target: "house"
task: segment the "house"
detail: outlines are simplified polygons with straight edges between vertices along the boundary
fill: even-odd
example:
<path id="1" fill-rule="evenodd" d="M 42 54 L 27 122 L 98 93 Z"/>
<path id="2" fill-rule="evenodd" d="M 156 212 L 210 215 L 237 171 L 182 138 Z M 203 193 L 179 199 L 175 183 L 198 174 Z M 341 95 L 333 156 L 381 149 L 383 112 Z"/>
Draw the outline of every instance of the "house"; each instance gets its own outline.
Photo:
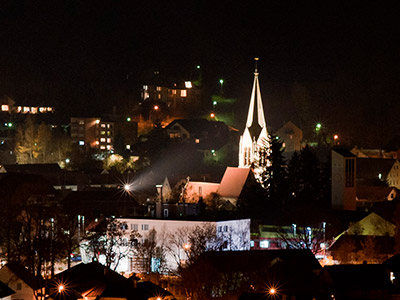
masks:
<path id="1" fill-rule="evenodd" d="M 82 263 L 75 266 L 56 275 L 54 280 L 50 283 L 49 291 L 50 299 L 82 299 L 89 300 L 100 299 L 141 300 L 146 300 L 151 299 L 156 295 L 162 297 L 162 299 L 170 300 L 174 299 L 173 295 L 166 290 L 152 283 L 139 281 L 134 277 L 128 279 L 95 261 L 87 264 Z"/>
<path id="2" fill-rule="evenodd" d="M 282 146 L 284 149 L 284 154 L 286 157 L 290 157 L 295 151 L 299 151 L 301 150 L 301 146 L 303 135 L 303 131 L 292 122 L 288 120 L 275 134 L 275 136 L 279 138 L 279 140 L 283 142 Z"/>
<path id="3" fill-rule="evenodd" d="M 349 228 L 336 237 L 334 242 L 328 249 L 334 260 L 335 260 L 347 263 L 362 263 L 363 261 L 367 261 L 375 263 L 381 263 L 393 254 L 394 250 L 394 237 L 396 230 L 396 226 L 375 213 L 371 213 L 359 221 L 350 224 Z"/>
<path id="4" fill-rule="evenodd" d="M 393 288 L 390 278 L 385 267 L 380 264 L 373 265 L 369 264 L 362 264 L 360 265 L 341 265 L 325 266 L 321 271 L 319 277 L 320 297 L 323 299 L 335 299 L 339 300 L 346 299 L 389 299 Z"/>
<path id="5" fill-rule="evenodd" d="M 179 119 L 173 121 L 165 127 L 165 130 L 170 139 L 187 143 L 192 145 L 199 152 L 203 153 L 203 160 L 206 162 L 214 161 L 219 162 L 223 161 L 226 155 L 227 149 L 223 148 L 230 140 L 230 130 L 223 122 L 207 120 L 208 119 Z"/>
<path id="6" fill-rule="evenodd" d="M 36 300 L 38 296 L 44 296 L 45 292 L 44 287 L 45 287 L 44 280 L 40 277 L 35 276 L 28 271 L 25 267 L 20 264 L 16 262 L 10 262 L 3 266 L 0 270 L 0 281 L 6 284 L 10 288 L 16 292 L 11 295 L 11 300 L 15 299 Z"/>

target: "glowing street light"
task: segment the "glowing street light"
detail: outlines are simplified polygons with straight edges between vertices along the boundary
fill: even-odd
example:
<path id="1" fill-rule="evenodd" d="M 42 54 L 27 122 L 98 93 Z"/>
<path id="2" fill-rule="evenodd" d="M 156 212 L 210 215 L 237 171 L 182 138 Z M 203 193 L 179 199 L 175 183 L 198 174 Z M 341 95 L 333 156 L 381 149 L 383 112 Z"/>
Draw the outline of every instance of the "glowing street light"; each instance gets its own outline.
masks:
<path id="1" fill-rule="evenodd" d="M 158 105 L 154 105 L 153 109 L 156 111 L 159 110 L 159 106 Z"/>
<path id="2" fill-rule="evenodd" d="M 210 113 L 210 117 L 213 118 L 215 118 L 215 113 Z"/>
<path id="3" fill-rule="evenodd" d="M 276 294 L 276 289 L 272 287 L 272 288 L 269 289 L 269 294 L 272 295 Z"/>
<path id="4" fill-rule="evenodd" d="M 127 192 L 131 191 L 130 190 L 130 185 L 129 184 L 125 184 L 124 186 L 124 190 Z"/>
<path id="5" fill-rule="evenodd" d="M 58 293 L 62 293 L 65 289 L 65 286 L 63 284 L 59 284 L 61 285 L 58 285 Z"/>

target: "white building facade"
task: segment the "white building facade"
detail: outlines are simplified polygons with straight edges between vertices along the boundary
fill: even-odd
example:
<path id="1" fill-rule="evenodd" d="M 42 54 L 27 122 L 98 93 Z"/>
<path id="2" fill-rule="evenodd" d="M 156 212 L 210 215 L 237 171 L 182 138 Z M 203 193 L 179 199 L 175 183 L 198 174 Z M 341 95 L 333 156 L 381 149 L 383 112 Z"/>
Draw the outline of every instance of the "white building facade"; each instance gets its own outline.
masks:
<path id="1" fill-rule="evenodd" d="M 156 232 L 156 238 L 157 246 L 161 248 L 164 254 L 164 266 L 162 271 L 158 269 L 159 262 L 155 260 L 151 262 L 151 266 L 152 271 L 161 272 L 174 272 L 180 264 L 184 264 L 187 259 L 187 251 L 190 251 L 190 246 L 189 235 L 196 230 L 208 228 L 212 229 L 211 232 L 216 236 L 208 237 L 207 245 L 207 249 L 212 250 L 230 251 L 250 250 L 250 219 L 245 219 L 221 221 L 214 222 L 153 219 L 141 219 L 117 218 L 116 220 L 124 225 L 125 231 L 126 246 L 115 250 L 115 252 L 124 252 L 128 254 L 120 259 L 116 267 L 117 272 L 128 274 L 143 272 L 137 266 L 137 262 L 138 258 L 134 250 L 134 246 L 129 245 L 129 237 L 132 232 L 136 232 L 139 234 L 138 243 L 143 243 L 148 237 L 153 228 Z M 82 262 L 87 263 L 92 261 L 93 256 L 84 251 L 85 246 L 81 244 Z M 105 257 L 99 256 L 99 261 L 105 264 Z M 131 246 L 132 251 L 128 250 Z M 111 266 L 113 270 L 115 265 Z"/>

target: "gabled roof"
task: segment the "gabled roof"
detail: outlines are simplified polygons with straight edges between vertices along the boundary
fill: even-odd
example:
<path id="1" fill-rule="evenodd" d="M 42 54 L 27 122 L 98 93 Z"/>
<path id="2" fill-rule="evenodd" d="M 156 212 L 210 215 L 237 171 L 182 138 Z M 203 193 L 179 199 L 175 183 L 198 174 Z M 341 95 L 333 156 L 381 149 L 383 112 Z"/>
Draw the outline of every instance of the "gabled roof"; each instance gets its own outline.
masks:
<path id="1" fill-rule="evenodd" d="M 10 262 L 5 265 L 4 268 L 7 268 L 12 272 L 19 278 L 34 290 L 38 289 L 44 286 L 44 281 L 41 277 L 35 276 L 28 271 L 24 266 L 17 262 Z"/>
<path id="2" fill-rule="evenodd" d="M 250 168 L 227 167 L 225 172 L 221 180 L 221 182 L 217 192 L 221 197 L 239 197 L 250 174 L 251 170 Z"/>
<path id="3" fill-rule="evenodd" d="M 7 285 L 1 281 L 0 282 L 0 298 L 4 298 L 9 296 L 15 293 L 16 292 L 7 286 L 9 285 Z"/>
<path id="4" fill-rule="evenodd" d="M 357 158 L 357 179 L 372 179 L 377 178 L 380 173 L 383 179 L 385 179 L 390 171 L 396 160 L 395 159 L 373 158 Z"/>
<path id="5" fill-rule="evenodd" d="M 356 193 L 357 199 L 358 200 L 368 201 L 375 202 L 380 202 L 388 200 L 393 200 L 391 199 L 387 199 L 390 194 L 391 194 L 394 189 L 396 193 L 396 196 L 398 192 L 397 188 L 393 187 L 379 186 L 369 186 L 357 185 Z"/>
<path id="6" fill-rule="evenodd" d="M 54 284 L 49 292 L 57 298 L 57 284 L 61 282 L 65 284 L 65 293 L 69 295 L 68 299 L 75 299 L 85 297 L 92 297 L 123 298 L 131 300 L 145 300 L 156 295 L 166 296 L 172 294 L 158 286 L 148 282 L 138 282 L 136 288 L 134 287 L 133 282 L 137 278 L 129 279 L 96 262 L 86 264 L 81 263 L 55 276 Z M 60 297 L 60 299 L 65 299 L 65 297 Z"/>
<path id="7" fill-rule="evenodd" d="M 8 172 L 22 173 L 29 174 L 48 174 L 57 173 L 61 171 L 59 165 L 55 163 L 56 164 L 11 164 L 3 165 L 0 168 L 3 168 Z"/>
<path id="8" fill-rule="evenodd" d="M 392 287 L 390 280 L 383 265 L 360 264 L 358 265 L 339 265 L 325 266 L 322 271 L 323 275 L 328 277 L 330 280 L 330 285 L 338 291 L 345 291 L 358 289 L 367 290 L 379 290 L 388 289 Z"/>

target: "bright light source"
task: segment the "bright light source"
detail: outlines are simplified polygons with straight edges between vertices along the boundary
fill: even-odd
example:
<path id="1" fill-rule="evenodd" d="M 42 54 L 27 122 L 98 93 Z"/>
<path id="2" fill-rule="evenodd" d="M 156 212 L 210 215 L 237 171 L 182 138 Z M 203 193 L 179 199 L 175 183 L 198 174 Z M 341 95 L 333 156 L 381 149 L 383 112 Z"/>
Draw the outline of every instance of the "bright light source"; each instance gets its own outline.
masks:
<path id="1" fill-rule="evenodd" d="M 100 122 L 100 120 L 98 119 L 94 122 L 97 124 L 101 123 Z"/>
<path id="2" fill-rule="evenodd" d="M 213 105 L 216 106 L 217 105 L 217 101 L 213 101 Z"/>
<path id="3" fill-rule="evenodd" d="M 183 246 L 183 247 L 185 250 L 189 250 L 191 246 L 189 243 L 185 243 Z"/>
<path id="4" fill-rule="evenodd" d="M 185 87 L 188 88 L 192 88 L 192 84 L 191 81 L 185 81 Z"/>
<path id="5" fill-rule="evenodd" d="M 152 108 L 157 111 L 159 108 L 159 107 L 160 106 L 156 105 Z"/>
<path id="6" fill-rule="evenodd" d="M 68 158 L 66 158 L 65 161 L 67 164 L 70 163 L 70 159 Z"/>
<path id="7" fill-rule="evenodd" d="M 219 82 L 222 86 L 224 82 L 224 80 L 222 79 L 220 79 Z"/>
<path id="8" fill-rule="evenodd" d="M 210 113 L 210 117 L 213 118 L 215 118 L 215 114 L 214 113 Z"/>
<path id="9" fill-rule="evenodd" d="M 199 69 L 200 69 L 200 65 L 197 65 L 196 68 Z"/>
<path id="10" fill-rule="evenodd" d="M 126 121 L 129 122 L 131 121 L 131 118 L 129 117 L 127 117 Z"/>
<path id="11" fill-rule="evenodd" d="M 269 289 L 269 293 L 272 295 L 274 295 L 276 293 L 276 289 L 272 287 L 272 288 Z"/>
<path id="12" fill-rule="evenodd" d="M 129 191 L 130 189 L 130 185 L 129 184 L 125 184 L 124 187 L 124 188 L 125 191 Z"/>
<path id="13" fill-rule="evenodd" d="M 58 291 L 59 293 L 63 292 L 65 288 L 64 285 L 60 284 L 58 287 Z"/>
<path id="14" fill-rule="evenodd" d="M 334 136 L 334 140 L 337 140 L 339 137 L 336 133 Z"/>

